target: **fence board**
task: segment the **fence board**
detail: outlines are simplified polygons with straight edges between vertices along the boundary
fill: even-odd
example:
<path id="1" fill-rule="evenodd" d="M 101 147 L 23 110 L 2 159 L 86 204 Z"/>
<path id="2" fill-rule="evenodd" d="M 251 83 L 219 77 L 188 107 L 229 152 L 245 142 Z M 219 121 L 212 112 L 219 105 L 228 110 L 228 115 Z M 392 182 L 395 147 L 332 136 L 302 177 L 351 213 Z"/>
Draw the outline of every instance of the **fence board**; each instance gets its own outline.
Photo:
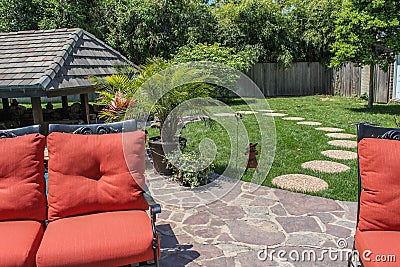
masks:
<path id="1" fill-rule="evenodd" d="M 362 67 L 357 67 L 352 63 L 348 63 L 340 69 L 335 70 L 335 77 L 334 92 L 343 96 L 350 97 L 355 96 L 360 97 L 363 93 L 369 85 L 369 71 L 363 71 Z M 389 100 L 389 93 L 392 89 L 391 77 L 394 69 L 390 67 L 388 72 L 384 72 L 379 66 L 375 66 L 374 79 L 375 86 L 374 91 L 374 102 L 383 103 L 387 103 Z M 365 88 L 362 88 L 362 83 L 364 83 Z"/>
<path id="2" fill-rule="evenodd" d="M 296 96 L 320 94 L 331 94 L 333 93 L 331 85 L 332 71 L 328 69 L 318 62 L 298 62 L 292 64 L 291 68 L 285 69 L 275 63 L 261 63 L 255 64 L 247 74 L 267 97 L 282 96 Z M 254 89 L 250 84 L 246 84 L 247 88 L 248 96 Z"/>
<path id="3" fill-rule="evenodd" d="M 374 74 L 375 89 L 374 102 L 383 103 L 387 103 L 389 99 L 389 92 L 390 74 L 389 72 L 385 72 L 378 67 L 375 67 L 375 76 Z"/>

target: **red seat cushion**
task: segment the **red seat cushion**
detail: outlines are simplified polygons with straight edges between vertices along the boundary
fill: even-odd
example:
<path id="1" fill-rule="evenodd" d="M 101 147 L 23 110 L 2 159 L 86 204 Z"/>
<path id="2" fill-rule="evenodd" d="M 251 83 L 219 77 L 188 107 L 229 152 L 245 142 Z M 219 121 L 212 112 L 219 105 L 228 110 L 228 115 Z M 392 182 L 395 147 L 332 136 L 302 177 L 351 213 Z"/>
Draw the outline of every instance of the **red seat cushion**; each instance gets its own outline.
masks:
<path id="1" fill-rule="evenodd" d="M 50 221 L 69 216 L 105 211 L 136 209 L 149 209 L 142 195 L 144 185 L 145 159 L 145 135 L 141 130 L 122 134 L 84 135 L 61 133 L 52 133 L 48 136 L 47 143 L 49 154 L 48 199 L 48 217 Z"/>
<path id="2" fill-rule="evenodd" d="M 153 260 L 152 238 L 153 238 L 151 225 L 149 217 L 145 211 L 135 210 L 123 211 L 108 212 L 65 218 L 58 220 L 49 223 L 37 254 L 37 266 L 118 266 L 149 260 Z"/>
<path id="3" fill-rule="evenodd" d="M 24 267 L 35 266 L 35 259 L 38 248 L 43 235 L 44 228 L 42 223 L 35 221 L 2 221 L 0 224 L 0 266 L 5 267 L 12 266 L 14 267 L 19 266 Z"/>
<path id="4" fill-rule="evenodd" d="M 400 147 L 400 142 L 396 140 L 392 140 L 372 138 L 365 138 L 359 142 L 358 149 L 360 169 L 363 190 L 360 199 L 360 220 L 358 226 L 361 231 L 378 230 L 400 230 L 400 216 L 397 216 L 397 211 L 400 206 L 400 159 L 399 155 Z"/>
<path id="5" fill-rule="evenodd" d="M 27 220 L 46 220 L 46 201 L 44 171 L 44 147 L 45 137 L 39 134 L 32 134 L 13 138 L 6 138 L 0 139 L 0 220 L 26 219 Z"/>
<path id="6" fill-rule="evenodd" d="M 359 253 L 362 261 L 365 267 L 382 266 L 388 267 L 393 266 L 399 266 L 400 256 L 400 231 L 361 231 L 357 229 L 355 237 L 355 247 Z"/>

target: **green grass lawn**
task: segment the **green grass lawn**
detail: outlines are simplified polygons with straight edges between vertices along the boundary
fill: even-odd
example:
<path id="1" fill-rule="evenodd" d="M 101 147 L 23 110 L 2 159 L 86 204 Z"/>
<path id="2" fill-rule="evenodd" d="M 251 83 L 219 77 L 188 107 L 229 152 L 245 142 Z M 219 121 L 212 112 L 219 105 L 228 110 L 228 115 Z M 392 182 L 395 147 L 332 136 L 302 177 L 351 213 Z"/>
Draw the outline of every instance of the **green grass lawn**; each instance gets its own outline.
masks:
<path id="1" fill-rule="evenodd" d="M 357 197 L 357 160 L 333 160 L 322 155 L 320 151 L 335 149 L 341 149 L 327 144 L 332 138 L 325 136 L 326 132 L 314 130 L 320 126 L 299 125 L 294 121 L 287 121 L 277 116 L 275 120 L 276 136 L 276 146 L 275 157 L 271 168 L 262 185 L 273 187 L 271 181 L 274 177 L 285 174 L 300 173 L 318 177 L 326 181 L 330 185 L 328 190 L 312 194 L 332 199 L 356 201 Z M 360 99 L 328 96 L 308 96 L 306 97 L 288 97 L 272 98 L 267 100 L 271 108 L 277 112 L 285 113 L 291 116 L 299 116 L 311 121 L 321 122 L 323 127 L 334 127 L 343 128 L 345 133 L 356 134 L 356 127 L 349 124 L 360 122 L 372 122 L 383 126 L 396 127 L 394 118 L 400 114 L 400 105 L 394 104 L 376 104 L 373 109 L 365 108 L 366 102 Z M 201 122 L 189 123 L 182 132 L 182 136 L 188 139 L 187 150 L 193 150 L 197 148 L 200 141 L 206 136 L 215 142 L 217 149 L 217 154 L 214 162 L 218 173 L 222 173 L 228 164 L 231 146 L 227 133 L 221 125 L 210 127 Z M 319 173 L 301 168 L 302 163 L 311 160 L 330 160 L 346 164 L 352 170 L 337 174 L 331 174 Z M 254 115 L 243 115 L 242 121 L 246 128 L 250 142 L 260 142 L 260 137 L 257 122 Z M 228 105 L 234 110 L 249 110 L 248 106 L 244 105 L 243 101 L 233 101 Z M 242 179 L 250 182 L 254 171 L 250 169 Z M 157 129 L 151 129 L 150 136 L 157 134 Z M 346 149 L 353 151 L 357 149 Z"/>

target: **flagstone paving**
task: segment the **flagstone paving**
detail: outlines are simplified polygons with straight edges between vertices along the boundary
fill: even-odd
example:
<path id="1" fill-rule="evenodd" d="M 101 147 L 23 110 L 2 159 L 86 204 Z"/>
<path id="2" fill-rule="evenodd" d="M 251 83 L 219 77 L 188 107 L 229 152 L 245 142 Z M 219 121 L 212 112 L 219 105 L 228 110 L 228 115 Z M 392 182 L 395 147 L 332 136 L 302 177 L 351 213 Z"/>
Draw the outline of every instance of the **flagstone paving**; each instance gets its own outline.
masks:
<path id="1" fill-rule="evenodd" d="M 158 217 L 157 227 L 161 242 L 161 266 L 222 266 L 347 266 L 347 261 L 352 245 L 355 226 L 357 202 L 337 201 L 253 184 L 215 175 L 211 183 L 196 189 L 189 189 L 181 186 L 165 177 L 153 173 L 152 169 L 148 169 L 147 178 L 152 195 L 161 206 L 163 211 Z M 314 192 L 327 189 L 329 184 L 317 177 L 301 174 L 289 174 L 273 178 L 272 183 L 278 187 L 305 192 Z M 319 160 L 302 163 L 302 167 L 321 172 L 335 173 L 350 170 L 348 166 L 336 162 Z M 354 152 L 341 150 L 329 150 L 320 152 L 325 156 L 337 159 L 354 159 L 358 155 Z M 328 127 L 321 127 L 315 129 L 330 132 L 325 135 L 334 138 L 356 138 L 354 135 L 339 133 L 344 129 Z M 328 144 L 349 148 L 356 147 L 358 142 L 347 140 L 330 140 Z M 272 110 L 257 110 L 267 116 L 280 116 L 287 120 L 305 120 L 299 117 L 284 117 L 288 114 L 276 113 Z M 323 125 L 319 122 L 308 121 L 298 121 L 299 125 Z M 220 113 L 213 116 L 236 116 L 231 113 Z M 251 111 L 239 111 L 238 114 L 255 114 Z M 336 253 L 333 258 L 328 256 L 328 251 Z"/>
<path id="2" fill-rule="evenodd" d="M 162 213 L 158 216 L 157 227 L 161 241 L 161 266 L 216 266 L 220 267 L 229 266 L 346 266 L 347 256 L 332 261 L 328 256 L 327 250 L 337 250 L 337 242 L 350 245 L 341 247 L 351 248 L 355 226 L 356 210 L 356 203 L 350 202 L 338 201 L 255 185 L 250 183 L 219 177 L 210 184 L 193 190 L 181 187 L 174 182 L 148 171 L 149 188 L 157 202 L 162 205 Z M 301 255 L 311 251 L 318 257 L 326 256 L 322 261 L 307 260 L 301 262 Z M 280 250 L 287 251 L 285 256 L 278 258 L 275 253 Z M 340 249 L 337 253 L 346 254 L 345 249 Z M 297 255 L 299 255 L 299 260 L 295 261 Z"/>

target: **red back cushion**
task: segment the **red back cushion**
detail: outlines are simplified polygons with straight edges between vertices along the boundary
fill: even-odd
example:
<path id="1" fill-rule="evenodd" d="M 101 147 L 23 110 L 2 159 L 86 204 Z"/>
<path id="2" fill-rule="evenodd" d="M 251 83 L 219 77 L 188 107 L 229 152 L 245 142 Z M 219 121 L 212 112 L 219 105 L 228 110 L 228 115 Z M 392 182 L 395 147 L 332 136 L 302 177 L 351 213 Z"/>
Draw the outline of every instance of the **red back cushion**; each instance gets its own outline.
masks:
<path id="1" fill-rule="evenodd" d="M 147 209 L 148 207 L 142 195 L 145 183 L 144 179 L 145 165 L 145 137 L 143 131 L 137 131 L 121 134 L 85 135 L 52 132 L 47 139 L 49 155 L 48 199 L 48 217 L 50 221 L 69 216 L 105 211 L 136 209 Z"/>
<path id="2" fill-rule="evenodd" d="M 398 216 L 398 212 L 400 205 L 400 141 L 384 139 L 370 138 L 365 138 L 359 142 L 358 148 L 360 169 L 363 189 L 360 200 L 360 214 L 358 227 L 361 231 L 370 230 L 400 230 L 400 216 Z"/>
<path id="3" fill-rule="evenodd" d="M 44 149 L 45 137 L 39 134 L 30 134 L 28 135 L 12 138 L 6 138 L 0 139 L 0 220 L 26 219 L 31 220 L 46 220 L 46 201 L 44 171 Z"/>

